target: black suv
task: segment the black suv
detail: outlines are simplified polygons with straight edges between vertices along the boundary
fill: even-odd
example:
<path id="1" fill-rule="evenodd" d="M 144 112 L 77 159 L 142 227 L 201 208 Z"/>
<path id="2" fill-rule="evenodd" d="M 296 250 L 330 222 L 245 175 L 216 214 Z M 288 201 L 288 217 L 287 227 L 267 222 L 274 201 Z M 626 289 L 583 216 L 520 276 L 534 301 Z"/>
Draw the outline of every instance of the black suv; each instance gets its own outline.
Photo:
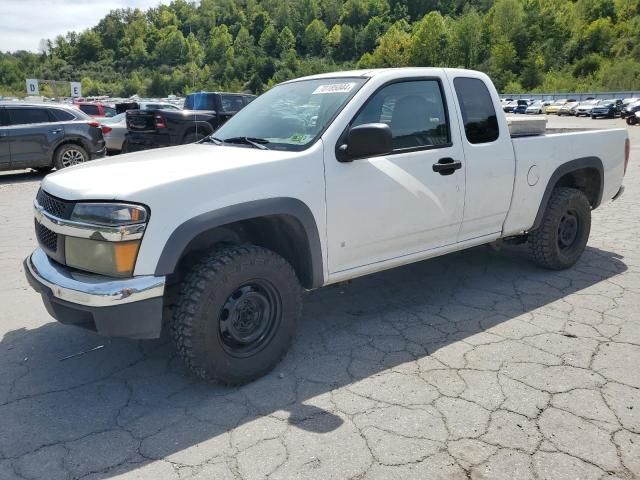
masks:
<path id="1" fill-rule="evenodd" d="M 47 171 L 55 167 L 59 169 L 101 157 L 107 153 L 100 124 L 78 109 L 60 104 L 46 104 L 0 103 L 0 171 L 31 168 L 41 171 Z"/>

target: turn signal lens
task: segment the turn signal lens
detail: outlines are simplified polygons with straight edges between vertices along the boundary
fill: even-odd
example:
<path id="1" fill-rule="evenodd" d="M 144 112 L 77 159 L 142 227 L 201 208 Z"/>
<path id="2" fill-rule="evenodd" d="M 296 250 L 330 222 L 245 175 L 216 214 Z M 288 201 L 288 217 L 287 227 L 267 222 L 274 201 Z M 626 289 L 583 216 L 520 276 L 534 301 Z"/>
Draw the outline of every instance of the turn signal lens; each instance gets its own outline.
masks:
<path id="1" fill-rule="evenodd" d="M 137 241 L 131 241 L 129 242 L 119 242 L 114 244 L 114 252 L 116 271 L 121 274 L 132 274 L 138 252 L 139 242 Z"/>

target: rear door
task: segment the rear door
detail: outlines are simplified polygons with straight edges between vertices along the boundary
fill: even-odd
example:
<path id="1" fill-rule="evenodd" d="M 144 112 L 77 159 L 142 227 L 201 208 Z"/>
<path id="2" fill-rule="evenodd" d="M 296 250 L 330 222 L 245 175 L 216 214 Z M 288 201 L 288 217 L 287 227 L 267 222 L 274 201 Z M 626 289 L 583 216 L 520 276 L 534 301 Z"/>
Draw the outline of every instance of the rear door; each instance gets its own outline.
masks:
<path id="1" fill-rule="evenodd" d="M 51 161 L 51 152 L 53 147 L 64 135 L 64 129 L 62 125 L 55 123 L 55 119 L 48 111 L 46 107 L 30 107 L 6 107 L 9 119 L 9 134 L 11 138 L 11 160 L 12 168 L 23 168 L 49 165 Z"/>
<path id="2" fill-rule="evenodd" d="M 10 164 L 10 137 L 8 136 L 9 130 L 7 127 L 8 125 L 8 119 L 5 108 L 0 107 L 0 169 L 8 169 Z"/>
<path id="3" fill-rule="evenodd" d="M 469 72 L 447 71 L 454 92 L 460 117 L 463 121 L 461 134 L 466 162 L 466 189 L 464 205 L 464 217 L 458 237 L 458 242 L 501 233 L 511 202 L 515 173 L 515 158 L 510 135 L 505 116 L 496 114 L 500 108 L 497 92 L 486 75 Z"/>

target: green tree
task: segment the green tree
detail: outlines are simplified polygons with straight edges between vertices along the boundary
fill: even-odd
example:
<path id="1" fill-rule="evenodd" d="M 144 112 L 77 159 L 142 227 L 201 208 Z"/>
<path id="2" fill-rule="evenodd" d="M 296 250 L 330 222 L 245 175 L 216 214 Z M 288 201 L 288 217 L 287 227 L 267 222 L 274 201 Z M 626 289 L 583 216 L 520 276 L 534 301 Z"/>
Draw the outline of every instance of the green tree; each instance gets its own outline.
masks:
<path id="1" fill-rule="evenodd" d="M 323 47 L 323 42 L 328 32 L 328 29 L 322 20 L 314 19 L 306 28 L 302 39 L 302 43 L 307 53 L 314 55 L 318 55 L 322 53 Z"/>
<path id="2" fill-rule="evenodd" d="M 373 53 L 365 53 L 359 62 L 359 66 L 363 68 L 390 67 L 399 67 L 408 65 L 410 60 L 411 40 L 411 36 L 406 30 L 408 26 L 403 22 L 398 22 L 391 26 L 387 32 L 381 38 L 379 44 L 376 48 Z"/>
<path id="3" fill-rule="evenodd" d="M 418 22 L 414 24 L 410 50 L 410 60 L 413 65 L 420 66 L 447 66 L 451 43 L 451 34 L 443 17 L 439 12 L 433 11 L 426 15 Z"/>

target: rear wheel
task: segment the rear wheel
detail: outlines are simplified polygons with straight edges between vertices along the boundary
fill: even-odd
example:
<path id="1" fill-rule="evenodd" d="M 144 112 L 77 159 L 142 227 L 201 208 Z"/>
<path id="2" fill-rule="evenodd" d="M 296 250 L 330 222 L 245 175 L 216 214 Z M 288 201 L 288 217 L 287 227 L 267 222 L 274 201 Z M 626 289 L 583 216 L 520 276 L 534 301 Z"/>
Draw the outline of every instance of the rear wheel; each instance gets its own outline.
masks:
<path id="1" fill-rule="evenodd" d="M 629 125 L 636 125 L 637 123 L 637 117 L 634 116 L 636 115 L 631 115 L 633 116 L 628 116 L 626 119 L 626 123 Z"/>
<path id="2" fill-rule="evenodd" d="M 301 289 L 294 270 L 283 258 L 269 250 L 252 245 L 228 247 L 212 253 L 193 266 L 185 278 L 173 319 L 173 336 L 178 352 L 192 372 L 204 379 L 229 384 L 242 384 L 264 375 L 277 364 L 289 348 L 301 310 Z"/>
<path id="3" fill-rule="evenodd" d="M 584 193 L 574 188 L 561 187 L 554 189 L 544 214 L 540 227 L 529 233 L 528 239 L 533 259 L 537 264 L 545 268 L 557 270 L 568 268 L 575 264 L 584 251 L 590 234 L 591 218 L 591 207 Z"/>
<path id="4" fill-rule="evenodd" d="M 89 157 L 85 149 L 78 145 L 74 144 L 66 144 L 58 148 L 54 156 L 54 165 L 58 170 L 83 163 L 89 160 Z"/>

